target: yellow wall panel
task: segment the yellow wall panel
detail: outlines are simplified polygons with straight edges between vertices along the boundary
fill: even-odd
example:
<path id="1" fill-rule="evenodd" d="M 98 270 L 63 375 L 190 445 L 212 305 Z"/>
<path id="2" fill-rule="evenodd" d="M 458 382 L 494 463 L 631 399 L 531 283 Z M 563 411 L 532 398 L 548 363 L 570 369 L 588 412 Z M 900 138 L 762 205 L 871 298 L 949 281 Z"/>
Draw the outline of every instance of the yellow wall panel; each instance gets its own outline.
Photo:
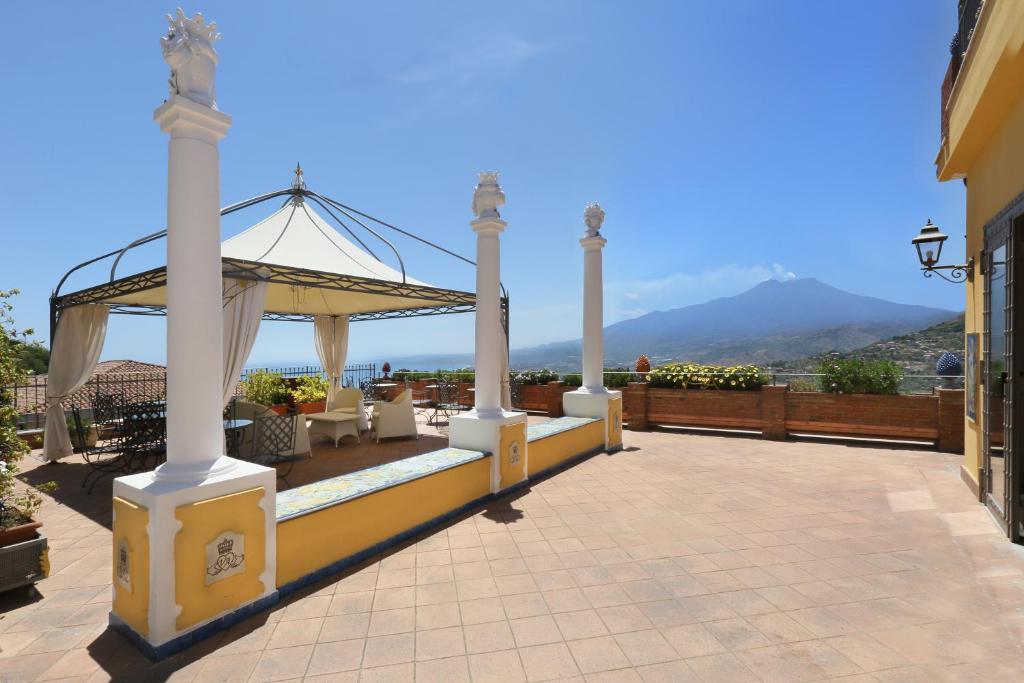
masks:
<path id="1" fill-rule="evenodd" d="M 573 457 L 605 446 L 605 428 L 603 419 L 582 426 L 530 442 L 528 446 L 528 461 L 529 475 L 533 476 L 558 465 Z"/>
<path id="2" fill-rule="evenodd" d="M 277 528 L 277 586 L 282 586 L 348 557 L 487 495 L 490 490 L 490 458 L 486 457 L 459 466 L 278 523 Z"/>
<path id="3" fill-rule="evenodd" d="M 176 519 L 183 525 L 175 537 L 175 588 L 176 602 L 182 609 L 176 621 L 177 629 L 182 630 L 247 603 L 263 594 L 265 590 L 260 577 L 266 567 L 265 512 L 258 506 L 265 495 L 263 486 L 245 491 L 180 506 L 176 510 Z M 245 570 L 209 584 L 207 547 L 226 532 L 244 535 Z"/>
<path id="4" fill-rule="evenodd" d="M 113 577 L 114 593 L 112 611 L 136 632 L 144 636 L 148 634 L 149 578 L 149 536 L 148 532 L 149 512 L 147 508 L 118 497 L 113 497 Z M 119 576 L 119 567 L 121 572 L 127 571 L 125 576 Z M 125 556 L 120 556 L 123 549 Z"/>

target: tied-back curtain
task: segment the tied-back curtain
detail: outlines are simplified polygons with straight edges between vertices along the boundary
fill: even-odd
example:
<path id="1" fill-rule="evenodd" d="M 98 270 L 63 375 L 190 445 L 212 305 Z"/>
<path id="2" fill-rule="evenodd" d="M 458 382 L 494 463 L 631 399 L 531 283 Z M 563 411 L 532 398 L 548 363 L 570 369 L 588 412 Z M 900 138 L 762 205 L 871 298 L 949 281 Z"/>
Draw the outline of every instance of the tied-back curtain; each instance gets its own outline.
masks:
<path id="1" fill-rule="evenodd" d="M 233 395 L 243 369 L 256 339 L 265 306 L 266 293 L 268 285 L 266 281 L 250 281 L 225 278 L 223 282 L 223 405 L 227 405 Z"/>
<path id="2" fill-rule="evenodd" d="M 509 343 L 508 332 L 500 322 L 501 330 L 500 337 L 503 341 L 501 353 L 500 382 L 501 392 L 500 397 L 501 407 L 507 411 L 512 410 L 511 397 L 509 358 Z"/>
<path id="3" fill-rule="evenodd" d="M 327 316 L 319 315 L 314 317 L 314 338 L 316 350 L 320 361 L 328 377 L 328 405 L 333 405 L 336 394 L 340 386 L 340 381 L 343 374 L 347 355 L 349 332 L 349 315 Z"/>
<path id="4" fill-rule="evenodd" d="M 52 345 L 46 388 L 47 405 L 44 440 L 44 458 L 49 461 L 55 461 L 73 453 L 62 401 L 87 382 L 95 369 L 104 344 L 109 314 L 108 306 L 100 304 L 83 304 L 64 310 L 61 315 Z"/>

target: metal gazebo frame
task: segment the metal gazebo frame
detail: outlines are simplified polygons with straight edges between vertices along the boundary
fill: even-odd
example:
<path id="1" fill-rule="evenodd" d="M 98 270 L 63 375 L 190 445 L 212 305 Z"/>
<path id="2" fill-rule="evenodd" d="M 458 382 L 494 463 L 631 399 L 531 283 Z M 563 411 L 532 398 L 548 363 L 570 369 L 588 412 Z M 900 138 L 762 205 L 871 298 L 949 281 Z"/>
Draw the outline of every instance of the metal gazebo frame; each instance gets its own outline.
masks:
<path id="1" fill-rule="evenodd" d="M 417 300 L 423 304 L 405 308 L 349 313 L 349 321 L 395 319 L 471 312 L 475 311 L 476 293 L 407 283 L 404 263 L 397 248 L 364 220 L 392 230 L 473 266 L 475 262 L 428 240 L 330 198 L 307 189 L 303 181 L 301 167 L 297 166 L 292 187 L 257 196 L 225 207 L 220 212 L 222 216 L 280 197 L 287 197 L 286 202 L 310 200 L 321 208 L 376 260 L 381 260 L 337 214 L 342 214 L 388 247 L 398 260 L 403 282 L 375 279 L 223 257 L 224 277 L 286 285 L 398 297 Z M 76 305 L 107 302 L 113 298 L 166 286 L 167 271 L 165 266 L 118 278 L 117 268 L 121 260 L 130 250 L 166 237 L 165 229 L 132 241 L 126 246 L 80 263 L 65 272 L 50 296 L 50 339 L 52 344 L 62 311 Z M 61 288 L 72 274 L 88 266 L 113 257 L 108 282 L 61 295 Z M 110 314 L 161 316 L 166 315 L 166 306 L 110 303 Z M 266 310 L 262 317 L 267 321 L 312 322 L 313 314 Z M 501 290 L 502 325 L 508 342 L 509 324 L 509 296 L 503 284 Z"/>

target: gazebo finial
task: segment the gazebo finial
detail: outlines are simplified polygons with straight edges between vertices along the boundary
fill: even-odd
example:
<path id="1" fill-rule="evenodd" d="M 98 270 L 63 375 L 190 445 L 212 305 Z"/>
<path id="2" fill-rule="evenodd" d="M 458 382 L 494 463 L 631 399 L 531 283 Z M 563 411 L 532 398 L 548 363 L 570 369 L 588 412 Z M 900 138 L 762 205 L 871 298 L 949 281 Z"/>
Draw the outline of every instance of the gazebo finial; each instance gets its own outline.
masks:
<path id="1" fill-rule="evenodd" d="M 303 172 L 301 168 L 301 164 L 297 161 L 296 167 L 294 171 L 294 178 L 292 184 L 292 188 L 298 190 L 302 189 L 306 189 L 306 185 L 303 176 Z"/>

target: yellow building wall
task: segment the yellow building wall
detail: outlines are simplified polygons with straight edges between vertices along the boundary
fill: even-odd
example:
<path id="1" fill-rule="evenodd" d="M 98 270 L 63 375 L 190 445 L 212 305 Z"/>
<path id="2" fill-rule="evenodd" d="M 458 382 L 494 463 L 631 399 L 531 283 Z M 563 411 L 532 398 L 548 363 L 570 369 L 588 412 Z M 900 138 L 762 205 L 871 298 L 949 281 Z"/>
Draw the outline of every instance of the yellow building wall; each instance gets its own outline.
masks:
<path id="1" fill-rule="evenodd" d="M 355 554 L 489 494 L 491 459 L 487 457 L 292 519 L 277 523 L 277 583 L 280 587 Z"/>
<path id="2" fill-rule="evenodd" d="M 577 428 L 558 433 L 529 443 L 528 452 L 528 475 L 533 476 L 558 465 L 573 457 L 605 446 L 605 430 L 604 421 L 598 420 Z"/>
<path id="3" fill-rule="evenodd" d="M 1024 35 L 1024 3 L 1017 0 L 989 0 L 984 7 L 948 104 L 949 133 L 936 161 L 939 180 L 966 179 L 967 209 L 966 256 L 976 260 L 975 281 L 966 285 L 965 314 L 965 331 L 979 333 L 979 354 L 983 361 L 984 337 L 984 276 L 980 271 L 985 225 L 1024 190 Z M 965 417 L 965 444 L 964 471 L 978 486 L 983 453 L 983 396 L 979 385 L 976 405 L 977 423 Z"/>
<path id="4" fill-rule="evenodd" d="M 979 264 L 984 242 L 984 226 L 1016 197 L 1024 191 L 1024 98 L 1019 97 L 1002 125 L 995 129 L 988 142 L 967 174 L 967 251 Z M 965 454 L 964 467 L 977 483 L 982 451 L 982 393 L 979 388 L 977 409 L 978 423 L 965 418 Z M 979 332 L 980 350 L 984 348 L 983 331 L 984 327 L 983 308 L 984 276 L 979 273 L 967 287 L 966 306 L 966 328 L 968 332 Z"/>

